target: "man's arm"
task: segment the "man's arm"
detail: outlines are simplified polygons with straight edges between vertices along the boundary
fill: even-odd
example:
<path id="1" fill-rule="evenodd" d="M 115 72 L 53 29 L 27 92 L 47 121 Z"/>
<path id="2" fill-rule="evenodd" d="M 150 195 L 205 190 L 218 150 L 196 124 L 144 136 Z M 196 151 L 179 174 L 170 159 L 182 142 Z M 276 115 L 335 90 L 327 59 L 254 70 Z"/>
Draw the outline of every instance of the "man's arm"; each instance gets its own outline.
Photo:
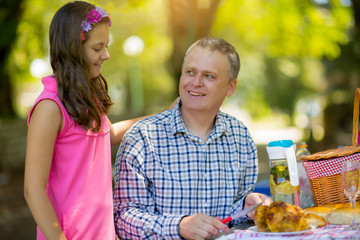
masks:
<path id="1" fill-rule="evenodd" d="M 236 201 L 234 204 L 233 213 L 238 210 L 240 210 L 248 207 L 245 202 L 247 196 L 253 191 L 258 175 L 258 166 L 257 149 L 255 144 L 248 131 L 246 129 L 247 138 L 246 136 L 247 142 L 246 140 L 247 149 L 247 163 L 244 177 L 240 180 L 240 184 L 241 188 L 238 192 L 236 197 Z M 242 223 L 252 221 L 247 215 L 245 215 L 239 219 L 231 221 L 233 225 L 238 225 Z"/>
<path id="2" fill-rule="evenodd" d="M 246 173 L 241 184 L 243 186 L 244 186 L 243 190 L 238 192 L 237 198 L 238 200 L 235 205 L 234 212 L 238 209 L 243 209 L 251 207 L 251 206 L 262 202 L 266 205 L 271 204 L 272 200 L 268 197 L 262 194 L 252 192 L 255 184 L 257 180 L 258 172 L 258 164 L 257 151 L 256 146 L 249 134 L 248 135 L 248 163 L 244 173 Z M 253 211 L 241 218 L 232 222 L 234 226 L 238 225 L 242 223 L 254 220 L 254 211 Z"/>
<path id="3" fill-rule="evenodd" d="M 116 180 L 114 192 L 114 220 L 117 233 L 120 238 L 129 239 L 143 239 L 150 238 L 155 236 L 167 239 L 180 239 L 178 227 L 180 220 L 185 216 L 181 215 L 160 214 L 156 209 L 156 204 L 151 196 L 152 188 L 152 184 L 144 173 L 142 164 L 144 160 L 145 152 L 145 146 L 133 135 L 129 133 L 129 137 L 125 137 L 124 142 L 120 147 L 117 157 L 116 164 Z"/>

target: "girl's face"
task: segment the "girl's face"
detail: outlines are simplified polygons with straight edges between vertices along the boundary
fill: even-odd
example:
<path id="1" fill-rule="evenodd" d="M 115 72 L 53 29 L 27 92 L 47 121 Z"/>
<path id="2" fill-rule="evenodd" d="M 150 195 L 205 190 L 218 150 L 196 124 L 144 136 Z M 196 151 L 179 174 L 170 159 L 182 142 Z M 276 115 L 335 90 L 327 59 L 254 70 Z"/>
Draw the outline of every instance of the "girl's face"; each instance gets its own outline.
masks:
<path id="1" fill-rule="evenodd" d="M 84 57 L 89 66 L 90 70 L 90 78 L 95 78 L 100 75 L 102 65 L 104 61 L 109 59 L 110 57 L 109 53 L 107 49 L 109 41 L 109 32 L 110 34 L 108 23 L 104 22 L 95 24 L 95 25 L 91 31 L 89 31 L 87 39 L 83 45 L 83 51 Z"/>

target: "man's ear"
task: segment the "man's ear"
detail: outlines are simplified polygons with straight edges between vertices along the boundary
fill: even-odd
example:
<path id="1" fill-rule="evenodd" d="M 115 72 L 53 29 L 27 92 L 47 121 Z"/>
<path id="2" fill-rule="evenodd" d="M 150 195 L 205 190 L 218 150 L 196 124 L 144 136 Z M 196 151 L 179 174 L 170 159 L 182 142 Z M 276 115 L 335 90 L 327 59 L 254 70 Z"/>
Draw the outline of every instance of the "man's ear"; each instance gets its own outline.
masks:
<path id="1" fill-rule="evenodd" d="M 226 96 L 230 97 L 231 96 L 232 96 L 236 89 L 237 81 L 237 79 L 236 79 L 232 80 L 232 81 L 228 83 L 228 90 Z"/>

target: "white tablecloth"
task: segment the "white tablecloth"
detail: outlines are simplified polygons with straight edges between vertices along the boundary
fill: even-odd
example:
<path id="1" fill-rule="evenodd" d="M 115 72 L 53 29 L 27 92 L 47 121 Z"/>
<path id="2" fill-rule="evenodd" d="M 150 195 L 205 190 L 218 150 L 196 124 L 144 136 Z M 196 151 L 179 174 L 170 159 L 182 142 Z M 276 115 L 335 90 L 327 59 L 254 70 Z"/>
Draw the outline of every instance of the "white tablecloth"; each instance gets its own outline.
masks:
<path id="1" fill-rule="evenodd" d="M 267 240 L 277 240 L 281 239 L 294 240 L 308 240 L 325 239 L 330 240 L 339 239 L 360 240 L 360 230 L 348 230 L 348 225 L 326 225 L 326 226 L 318 228 L 302 234 L 296 235 L 275 235 L 270 234 L 258 233 L 252 231 L 246 230 L 238 230 L 236 229 L 232 231 L 233 232 L 215 239 L 220 240 L 227 240 L 248 239 L 254 239 L 258 240 L 262 239 Z"/>

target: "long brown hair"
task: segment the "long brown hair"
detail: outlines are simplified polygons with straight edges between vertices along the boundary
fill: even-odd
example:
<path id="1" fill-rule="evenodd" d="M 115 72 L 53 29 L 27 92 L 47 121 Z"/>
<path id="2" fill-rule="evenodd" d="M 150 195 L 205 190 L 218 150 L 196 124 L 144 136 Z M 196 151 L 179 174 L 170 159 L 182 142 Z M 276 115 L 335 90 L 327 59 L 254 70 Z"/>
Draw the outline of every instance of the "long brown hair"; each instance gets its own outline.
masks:
<path id="1" fill-rule="evenodd" d="M 85 130 L 90 129 L 95 132 L 99 132 L 101 125 L 101 116 L 108 113 L 108 110 L 112 104 L 108 91 L 107 83 L 105 79 L 101 74 L 94 79 L 90 79 L 89 73 L 90 69 L 82 54 L 81 24 L 88 14 L 95 6 L 89 3 L 82 1 L 74 1 L 66 4 L 58 10 L 54 16 L 50 25 L 49 37 L 50 47 L 50 57 L 51 65 L 57 81 L 57 89 L 59 97 L 68 112 L 75 122 L 82 126 Z M 101 22 L 109 22 L 109 17 L 102 17 Z"/>

